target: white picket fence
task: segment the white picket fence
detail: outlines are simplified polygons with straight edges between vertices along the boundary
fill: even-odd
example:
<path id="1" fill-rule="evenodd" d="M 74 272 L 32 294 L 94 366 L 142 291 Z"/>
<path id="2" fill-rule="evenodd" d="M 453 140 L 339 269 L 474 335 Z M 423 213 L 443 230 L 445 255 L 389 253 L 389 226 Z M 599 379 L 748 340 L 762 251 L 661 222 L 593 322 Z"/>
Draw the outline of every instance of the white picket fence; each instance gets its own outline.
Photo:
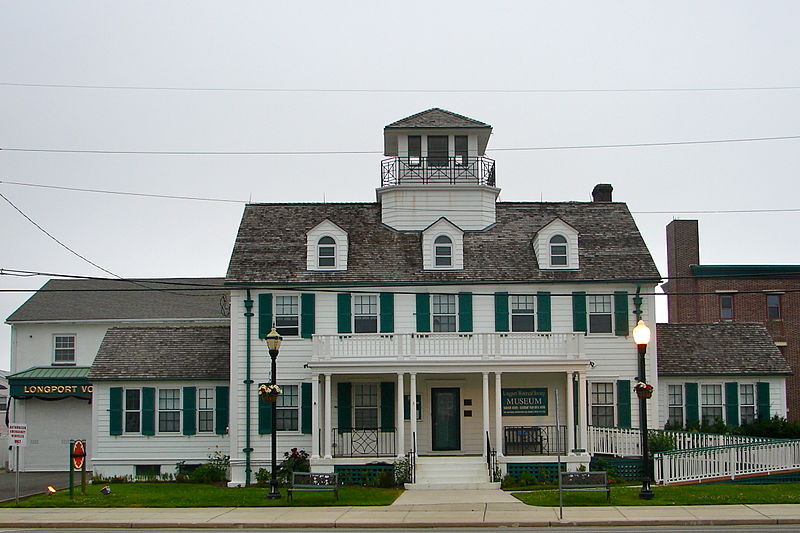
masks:
<path id="1" fill-rule="evenodd" d="M 743 444 L 685 450 L 672 451 L 654 454 L 654 475 L 656 483 L 667 484 L 685 482 L 698 482 L 715 479 L 733 479 L 745 475 L 778 473 L 800 469 L 800 439 L 754 444 Z"/>
<path id="2" fill-rule="evenodd" d="M 726 434 L 709 434 L 696 432 L 649 430 L 671 436 L 676 444 L 676 450 L 654 454 L 654 481 L 663 484 L 719 479 L 733 479 L 744 475 L 777 473 L 800 469 L 800 440 L 783 440 Z M 629 456 L 641 456 L 641 436 L 639 429 L 628 429 L 590 426 L 588 433 L 588 451 L 593 454 L 602 454 L 622 457 Z"/>

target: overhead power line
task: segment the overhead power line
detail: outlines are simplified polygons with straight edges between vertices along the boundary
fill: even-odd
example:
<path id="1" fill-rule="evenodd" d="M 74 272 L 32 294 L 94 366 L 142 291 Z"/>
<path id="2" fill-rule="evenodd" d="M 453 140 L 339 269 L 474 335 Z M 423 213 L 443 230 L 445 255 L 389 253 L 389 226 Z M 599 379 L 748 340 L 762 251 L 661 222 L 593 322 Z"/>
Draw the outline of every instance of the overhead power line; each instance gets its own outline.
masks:
<path id="1" fill-rule="evenodd" d="M 266 150 L 240 151 L 211 150 L 207 151 L 197 150 L 121 150 L 99 149 L 74 149 L 18 147 L 1 147 L 0 151 L 40 153 L 110 154 L 115 155 L 230 155 L 234 156 L 249 155 L 265 155 L 269 156 L 286 155 L 371 155 L 384 153 L 379 150 L 288 150 L 270 151 Z M 702 140 L 672 141 L 637 143 L 624 143 L 581 145 L 563 145 L 551 146 L 498 148 L 486 149 L 490 152 L 501 151 L 541 151 L 615 148 L 631 148 L 669 146 L 715 144 L 793 140 L 800 139 L 800 135 L 760 137 Z"/>
<path id="2" fill-rule="evenodd" d="M 446 93 L 457 94 L 461 93 L 472 94 L 537 94 L 572 93 L 644 93 L 667 92 L 718 92 L 799 90 L 800 86 L 791 85 L 783 86 L 695 87 L 612 88 L 565 88 L 541 89 L 476 88 L 472 89 L 456 88 L 433 89 L 429 88 L 390 89 L 372 88 L 322 88 L 300 87 L 290 88 L 268 87 L 206 87 L 121 85 L 87 84 L 34 83 L 12 82 L 0 82 L 1 86 L 18 87 L 76 89 L 155 91 L 227 92 L 305 93 L 424 93 L 439 94 Z"/>

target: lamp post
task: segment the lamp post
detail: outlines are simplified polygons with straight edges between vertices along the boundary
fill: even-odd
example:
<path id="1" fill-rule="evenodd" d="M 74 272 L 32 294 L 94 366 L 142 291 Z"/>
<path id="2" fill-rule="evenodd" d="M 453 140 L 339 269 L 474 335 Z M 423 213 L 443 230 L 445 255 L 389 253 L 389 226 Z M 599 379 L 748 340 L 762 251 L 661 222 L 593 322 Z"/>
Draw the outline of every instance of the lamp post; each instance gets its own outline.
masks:
<path id="1" fill-rule="evenodd" d="M 650 480 L 648 436 L 647 407 L 646 403 L 647 399 L 646 395 L 637 391 L 637 395 L 639 399 L 640 425 L 642 460 L 642 487 L 639 494 L 640 499 L 649 500 L 653 499 L 654 495 L 650 486 Z M 638 380 L 643 383 L 646 383 L 646 365 L 645 356 L 651 333 L 647 325 L 640 319 L 632 332 L 633 337 L 638 349 L 639 376 Z"/>
<path id="2" fill-rule="evenodd" d="M 267 496 L 268 499 L 280 499 L 281 495 L 278 489 L 277 472 L 277 399 L 271 403 L 272 415 L 271 456 L 271 471 L 270 490 Z M 276 361 L 281 343 L 282 337 L 273 325 L 271 330 L 267 335 L 265 339 L 271 360 L 271 378 L 270 382 L 273 386 L 277 384 L 276 373 Z"/>

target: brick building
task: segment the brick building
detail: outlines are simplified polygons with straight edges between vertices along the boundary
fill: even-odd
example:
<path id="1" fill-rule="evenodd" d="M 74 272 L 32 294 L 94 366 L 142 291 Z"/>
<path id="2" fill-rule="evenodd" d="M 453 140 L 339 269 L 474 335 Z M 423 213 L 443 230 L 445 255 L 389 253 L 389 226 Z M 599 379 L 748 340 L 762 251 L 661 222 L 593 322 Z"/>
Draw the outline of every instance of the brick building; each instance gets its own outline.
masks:
<path id="1" fill-rule="evenodd" d="M 800 265 L 701 265 L 699 257 L 698 220 L 674 220 L 667 227 L 668 283 L 665 287 L 668 297 L 669 323 L 703 323 L 728 321 L 758 323 L 765 325 L 776 345 L 787 360 L 793 372 L 787 381 L 787 399 L 788 419 L 800 423 L 800 312 Z"/>

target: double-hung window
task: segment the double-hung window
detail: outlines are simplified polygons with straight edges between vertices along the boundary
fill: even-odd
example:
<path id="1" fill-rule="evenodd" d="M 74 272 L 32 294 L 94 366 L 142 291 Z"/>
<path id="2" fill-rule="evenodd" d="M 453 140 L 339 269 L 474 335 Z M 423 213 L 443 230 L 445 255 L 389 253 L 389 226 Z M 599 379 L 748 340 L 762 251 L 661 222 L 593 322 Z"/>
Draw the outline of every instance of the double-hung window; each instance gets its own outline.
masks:
<path id="1" fill-rule="evenodd" d="M 549 240 L 550 248 L 550 266 L 568 266 L 568 257 L 567 253 L 568 247 L 567 239 L 562 235 L 555 235 Z"/>
<path id="2" fill-rule="evenodd" d="M 510 295 L 511 313 L 511 330 L 515 332 L 534 332 L 534 315 L 535 295 Z"/>
<path id="3" fill-rule="evenodd" d="M 740 400 L 740 425 L 747 425 L 755 422 L 756 413 L 755 396 L 755 388 L 753 384 L 740 384 L 739 388 Z"/>
<path id="4" fill-rule="evenodd" d="M 299 297 L 295 295 L 283 296 L 279 295 L 275 297 L 275 325 L 278 332 L 283 336 L 299 336 Z"/>
<path id="5" fill-rule="evenodd" d="M 298 431 L 299 409 L 298 385 L 283 385 L 282 392 L 277 399 L 277 407 L 276 429 L 279 431 Z"/>
<path id="6" fill-rule="evenodd" d="M 355 429 L 373 429 L 378 428 L 379 413 L 378 394 L 378 385 L 375 383 L 353 383 L 353 423 Z"/>
<path id="7" fill-rule="evenodd" d="M 54 356 L 53 358 L 54 364 L 65 364 L 63 365 L 75 364 L 76 360 L 76 335 L 56 335 L 53 337 L 54 349 Z"/>
<path id="8" fill-rule="evenodd" d="M 439 235 L 434 241 L 434 246 L 435 266 L 445 266 L 449 267 L 452 266 L 452 240 L 448 237 L 444 235 Z"/>
<path id="9" fill-rule="evenodd" d="M 214 395 L 215 389 L 211 387 L 197 388 L 198 401 L 197 406 L 198 424 L 197 426 L 198 432 L 212 432 L 215 430 L 214 423 L 215 397 Z"/>
<path id="10" fill-rule="evenodd" d="M 724 294 L 720 296 L 720 318 L 723 320 L 733 320 L 734 316 L 733 295 L 731 294 Z"/>
<path id="11" fill-rule="evenodd" d="M 592 424 L 596 426 L 613 427 L 615 423 L 614 388 L 614 383 L 608 382 L 600 382 L 598 383 L 591 383 L 590 392 L 590 397 Z"/>
<path id="12" fill-rule="evenodd" d="M 331 236 L 324 236 L 318 240 L 318 267 L 336 267 L 336 242 Z"/>
<path id="13" fill-rule="evenodd" d="M 180 389 L 159 389 L 158 405 L 159 413 L 159 432 L 176 432 L 180 431 Z"/>
<path id="14" fill-rule="evenodd" d="M 376 333 L 378 330 L 378 299 L 377 295 L 353 295 L 353 315 L 354 327 L 353 331 L 356 333 Z"/>
<path id="15" fill-rule="evenodd" d="M 408 164 L 411 166 L 416 166 L 420 165 L 422 153 L 421 148 L 421 136 L 408 136 Z"/>
<path id="16" fill-rule="evenodd" d="M 431 308 L 433 321 L 433 332 L 455 332 L 457 324 L 457 312 L 456 295 L 452 294 L 439 295 L 435 294 L 431 296 Z"/>
<path id="17" fill-rule="evenodd" d="M 124 399 L 124 433 L 139 433 L 141 430 L 141 393 L 140 389 L 126 389 Z"/>
<path id="18" fill-rule="evenodd" d="M 705 384 L 701 386 L 701 425 L 712 425 L 717 423 L 723 421 L 723 396 L 721 384 Z"/>
<path id="19" fill-rule="evenodd" d="M 768 319 L 772 320 L 776 320 L 781 319 L 781 294 L 767 294 L 767 315 Z"/>
<path id="20" fill-rule="evenodd" d="M 682 428 L 684 423 L 684 413 L 683 390 L 683 385 L 668 385 L 668 417 L 667 424 L 673 428 Z"/>
<path id="21" fill-rule="evenodd" d="M 591 295 L 587 297 L 587 304 L 589 328 L 589 333 L 612 333 L 612 295 Z"/>
<path id="22" fill-rule="evenodd" d="M 462 166 L 466 166 L 468 163 L 468 136 L 464 135 L 455 135 L 454 138 L 455 164 Z"/>

